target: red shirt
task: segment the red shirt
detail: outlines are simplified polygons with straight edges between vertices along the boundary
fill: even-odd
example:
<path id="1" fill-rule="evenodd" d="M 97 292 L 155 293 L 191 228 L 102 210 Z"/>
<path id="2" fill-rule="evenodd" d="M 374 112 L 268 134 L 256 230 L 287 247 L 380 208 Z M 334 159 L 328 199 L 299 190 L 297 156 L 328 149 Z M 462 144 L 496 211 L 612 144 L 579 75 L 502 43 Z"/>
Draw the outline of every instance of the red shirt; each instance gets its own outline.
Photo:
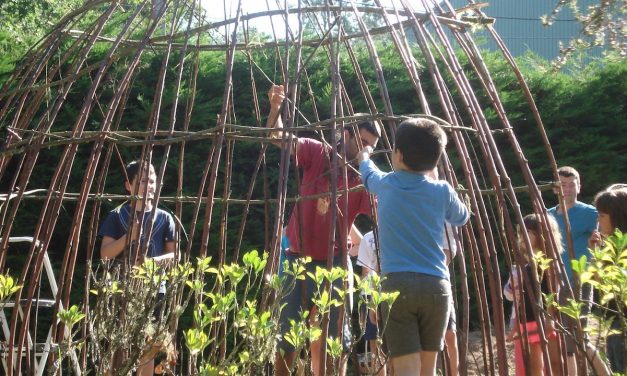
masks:
<path id="1" fill-rule="evenodd" d="M 323 261 L 327 259 L 329 249 L 331 222 L 330 196 L 315 198 L 304 198 L 295 205 L 288 224 L 287 235 L 289 240 L 290 252 L 308 256 L 315 260 Z M 304 170 L 299 191 L 301 196 L 308 196 L 331 192 L 330 185 L 331 173 L 329 169 L 330 163 L 330 148 L 315 140 L 307 138 L 298 138 L 298 151 L 296 157 L 296 165 Z M 338 169 L 338 181 L 337 218 L 334 254 L 338 255 L 340 244 L 337 239 L 347 239 L 351 227 L 357 215 L 362 214 L 371 215 L 371 209 L 368 192 L 364 190 L 346 193 L 338 192 L 346 188 L 343 176 L 342 169 Z M 348 189 L 352 188 L 361 184 L 359 177 L 355 172 L 348 170 Z M 346 199 L 348 195 L 348 216 L 345 218 Z"/>

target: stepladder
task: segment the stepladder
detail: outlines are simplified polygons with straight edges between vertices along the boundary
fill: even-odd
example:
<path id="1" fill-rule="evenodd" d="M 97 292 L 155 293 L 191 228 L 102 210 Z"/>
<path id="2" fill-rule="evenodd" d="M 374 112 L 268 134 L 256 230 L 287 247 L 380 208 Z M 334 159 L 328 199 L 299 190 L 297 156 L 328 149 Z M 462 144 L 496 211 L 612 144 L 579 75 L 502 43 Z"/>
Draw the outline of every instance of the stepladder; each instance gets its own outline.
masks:
<path id="1" fill-rule="evenodd" d="M 45 292 L 41 292 L 31 299 L 9 300 L 0 303 L 0 325 L 2 333 L 2 339 L 0 339 L 0 350 L 3 373 L 19 376 L 28 374 L 39 376 L 44 375 L 49 368 L 48 361 L 51 354 L 57 351 L 58 347 L 53 340 L 52 333 L 53 325 L 57 319 L 52 316 L 58 292 L 58 286 L 48 252 L 43 250 L 43 272 L 46 278 L 39 278 L 40 284 L 47 284 Z M 19 346 L 15 343 L 17 336 L 15 332 L 12 338 L 10 327 L 11 313 L 17 309 L 18 320 L 23 320 L 28 316 L 33 323 L 26 333 L 23 346 Z M 71 372 L 74 375 L 82 375 L 80 364 L 75 351 L 70 351 L 69 355 Z M 39 241 L 29 236 L 9 237 L 9 243 L 34 243 L 36 247 L 40 247 Z M 16 372 L 16 366 L 19 362 L 29 365 L 25 367 L 20 367 L 20 372 Z M 64 333 L 64 338 L 69 338 L 70 333 L 67 328 Z M 29 307 L 30 315 L 26 315 L 25 307 Z M 61 310 L 64 307 L 59 302 Z M 9 368 L 10 362 L 14 367 Z M 10 345 L 13 337 L 13 346 Z M 48 333 L 43 335 L 37 333 Z M 41 297 L 42 293 L 46 297 Z M 11 362 L 8 357 L 12 357 Z"/>

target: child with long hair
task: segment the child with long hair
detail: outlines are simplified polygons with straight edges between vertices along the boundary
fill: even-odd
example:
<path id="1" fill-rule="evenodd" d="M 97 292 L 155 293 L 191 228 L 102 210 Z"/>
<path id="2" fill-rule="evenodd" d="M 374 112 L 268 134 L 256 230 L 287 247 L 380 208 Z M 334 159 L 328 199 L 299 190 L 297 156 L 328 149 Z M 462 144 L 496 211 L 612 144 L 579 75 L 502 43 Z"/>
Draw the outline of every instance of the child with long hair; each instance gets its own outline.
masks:
<path id="1" fill-rule="evenodd" d="M 507 285 L 505 289 L 513 292 L 515 303 L 519 305 L 524 303 L 524 314 L 519 314 L 520 307 L 515 307 L 516 316 L 508 340 L 515 341 L 515 353 L 516 375 L 526 375 L 526 367 L 530 368 L 530 375 L 542 375 L 551 373 L 546 373 L 541 344 L 541 338 L 534 312 L 534 305 L 542 307 L 542 296 L 535 295 L 539 283 L 541 293 L 549 293 L 549 275 L 552 275 L 553 260 L 548 269 L 543 270 L 536 264 L 534 255 L 538 255 L 541 251 L 548 258 L 548 253 L 545 247 L 540 220 L 536 214 L 531 214 L 523 217 L 523 225 L 520 229 L 527 232 L 532 249 L 528 250 L 522 233 L 519 233 L 519 246 L 527 262 L 517 273 L 518 267 L 514 266 Z M 561 254 L 561 235 L 557 223 L 553 217 L 545 216 L 555 244 Z M 545 337 L 554 345 L 557 334 L 553 328 L 551 320 L 546 320 Z M 550 351 L 551 357 L 551 364 L 552 374 L 558 374 L 561 368 L 559 356 L 555 351 Z M 524 334 L 526 330 L 530 355 L 526 364 L 522 354 Z M 528 279 L 534 291 L 526 291 L 528 286 L 524 284 L 523 279 Z M 535 266 L 539 281 L 533 278 L 533 270 Z"/>
<path id="2" fill-rule="evenodd" d="M 598 216 L 599 230 L 594 232 L 589 241 L 590 248 L 596 248 L 602 245 L 604 238 L 612 234 L 617 230 L 627 234 L 627 184 L 614 184 L 596 195 L 594 202 L 598 212 Z M 606 351 L 612 372 L 624 373 L 626 369 L 625 364 L 627 356 L 625 349 L 625 328 L 622 326 L 618 316 L 618 310 L 622 309 L 624 314 L 627 314 L 625 307 L 618 307 L 617 302 L 613 300 L 607 303 L 608 312 L 607 317 L 613 319 L 611 328 L 620 333 L 608 335 L 606 342 Z"/>

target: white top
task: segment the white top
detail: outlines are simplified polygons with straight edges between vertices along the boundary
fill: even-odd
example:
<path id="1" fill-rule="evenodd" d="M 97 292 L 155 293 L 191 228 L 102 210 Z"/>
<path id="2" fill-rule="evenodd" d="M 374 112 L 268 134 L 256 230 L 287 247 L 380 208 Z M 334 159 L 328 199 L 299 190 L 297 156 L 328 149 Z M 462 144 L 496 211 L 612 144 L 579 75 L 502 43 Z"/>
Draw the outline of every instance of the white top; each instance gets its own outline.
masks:
<path id="1" fill-rule="evenodd" d="M 374 236 L 373 231 L 371 231 L 365 234 L 364 234 L 359 246 L 358 254 L 357 259 L 357 265 L 368 268 L 368 276 L 374 273 L 375 275 L 379 269 L 377 259 L 377 249 Z"/>
<path id="2" fill-rule="evenodd" d="M 451 261 L 455 257 L 457 252 L 456 233 L 456 228 L 446 222 L 445 226 L 445 230 L 443 236 L 443 249 L 448 249 L 450 253 Z"/>

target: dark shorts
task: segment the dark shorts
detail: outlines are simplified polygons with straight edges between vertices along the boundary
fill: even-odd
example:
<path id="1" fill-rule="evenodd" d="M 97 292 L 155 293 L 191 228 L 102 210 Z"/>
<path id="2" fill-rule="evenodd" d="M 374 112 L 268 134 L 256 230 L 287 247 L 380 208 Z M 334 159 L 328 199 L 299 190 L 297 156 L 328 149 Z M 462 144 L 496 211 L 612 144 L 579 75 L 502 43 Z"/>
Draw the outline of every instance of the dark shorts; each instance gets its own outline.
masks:
<path id="1" fill-rule="evenodd" d="M 615 372 L 623 374 L 626 370 L 625 360 L 627 357 L 625 346 L 624 347 L 625 334 L 614 334 L 607 337 L 606 349 L 607 357 L 609 361 L 612 372 Z"/>
<path id="2" fill-rule="evenodd" d="M 296 280 L 294 288 L 281 298 L 281 302 L 282 308 L 279 321 L 281 335 L 284 335 L 289 332 L 291 324 L 289 320 L 300 321 L 300 312 L 305 311 L 311 311 L 314 306 L 313 302 L 314 294 L 318 291 L 318 287 L 313 279 L 307 276 L 304 280 Z M 331 307 L 329 315 L 328 337 L 337 338 L 340 332 L 339 327 L 339 317 L 340 307 Z M 315 273 L 317 267 L 326 268 L 326 261 L 312 261 L 305 266 L 307 272 Z M 279 343 L 278 348 L 286 352 L 294 352 L 295 348 L 283 338 Z M 286 272 L 284 275 L 283 288 L 289 288 L 294 282 L 294 277 Z M 343 280 L 337 279 L 333 284 L 332 288 L 333 298 L 340 299 L 334 288 L 342 288 Z M 300 257 L 287 253 L 286 258 L 290 266 Z M 341 266 L 340 257 L 336 256 L 333 261 L 333 266 Z M 343 337 L 343 344 L 347 340 Z"/>
<path id="3" fill-rule="evenodd" d="M 369 313 L 366 304 L 362 304 L 360 309 L 360 313 L 365 320 L 365 325 L 363 337 L 364 340 L 375 340 L 379 337 L 379 333 L 378 326 L 376 322 L 371 321 Z M 366 300 L 371 298 L 365 297 Z"/>
<path id="4" fill-rule="evenodd" d="M 450 282 L 446 279 L 419 273 L 407 272 L 388 273 L 382 283 L 382 289 L 386 292 L 399 291 L 399 296 L 390 309 L 384 306 L 384 313 L 389 312 L 386 322 L 385 333 L 385 339 L 392 358 L 422 351 L 442 351 L 444 346 L 444 336 L 450 316 L 451 302 L 451 291 Z"/>

